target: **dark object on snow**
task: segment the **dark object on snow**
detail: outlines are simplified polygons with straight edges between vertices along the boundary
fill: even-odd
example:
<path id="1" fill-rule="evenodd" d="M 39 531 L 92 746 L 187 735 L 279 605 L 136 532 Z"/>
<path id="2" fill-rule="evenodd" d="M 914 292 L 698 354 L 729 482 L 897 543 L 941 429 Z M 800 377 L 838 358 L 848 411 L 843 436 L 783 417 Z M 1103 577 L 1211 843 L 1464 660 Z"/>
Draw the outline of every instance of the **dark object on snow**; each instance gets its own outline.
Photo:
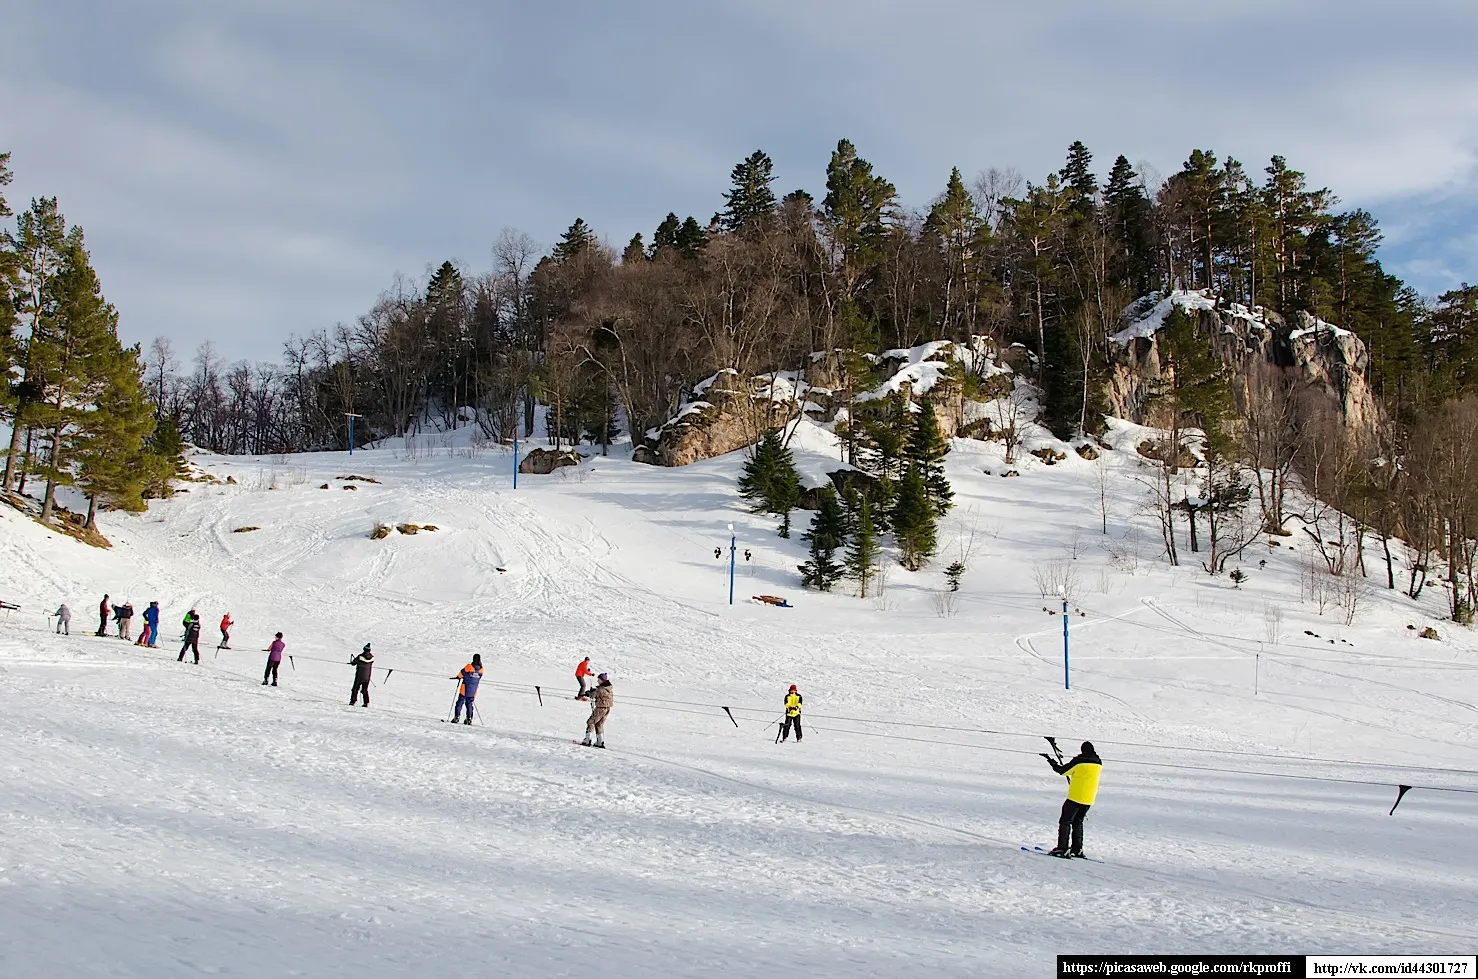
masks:
<path id="1" fill-rule="evenodd" d="M 785 599 L 779 596 L 767 595 L 752 596 L 752 600 L 777 607 L 789 608 L 794 607 Z"/>
<path id="2" fill-rule="evenodd" d="M 362 697 L 362 706 L 367 708 L 369 704 L 369 689 L 371 681 L 374 659 L 371 649 L 370 644 L 366 643 L 361 653 L 350 660 L 349 664 L 356 668 L 354 683 L 351 689 L 350 705 L 353 706 L 358 698 Z"/>

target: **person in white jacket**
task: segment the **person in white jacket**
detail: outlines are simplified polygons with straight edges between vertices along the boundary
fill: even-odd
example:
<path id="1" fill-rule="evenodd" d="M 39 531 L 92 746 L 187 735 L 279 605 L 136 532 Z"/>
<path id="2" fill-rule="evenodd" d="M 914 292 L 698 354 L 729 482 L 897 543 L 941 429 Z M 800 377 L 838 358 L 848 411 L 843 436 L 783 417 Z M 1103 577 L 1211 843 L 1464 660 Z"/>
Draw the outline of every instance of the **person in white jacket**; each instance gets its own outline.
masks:
<path id="1" fill-rule="evenodd" d="M 59 634 L 70 635 L 69 629 L 71 618 L 71 611 L 68 605 L 64 603 L 53 613 L 57 620 L 56 632 Z"/>

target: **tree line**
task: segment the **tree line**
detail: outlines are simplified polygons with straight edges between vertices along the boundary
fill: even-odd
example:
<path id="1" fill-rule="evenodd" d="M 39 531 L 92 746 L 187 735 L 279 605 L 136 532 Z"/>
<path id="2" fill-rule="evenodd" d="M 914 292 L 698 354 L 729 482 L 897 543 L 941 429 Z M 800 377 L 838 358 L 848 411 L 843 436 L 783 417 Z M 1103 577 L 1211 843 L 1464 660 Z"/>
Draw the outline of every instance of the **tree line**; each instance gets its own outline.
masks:
<path id="1" fill-rule="evenodd" d="M 20 498 L 40 484 L 40 520 L 50 524 L 58 513 L 57 489 L 72 486 L 89 502 L 84 527 L 95 531 L 98 507 L 142 511 L 146 497 L 166 495 L 183 466 L 181 439 L 167 419 L 162 422 L 142 383 L 143 367 L 138 346 L 125 347 L 117 337 L 118 311 L 106 300 L 86 246 L 82 226 L 68 223 L 55 197 L 36 198 L 19 215 L 13 214 L 2 192 L 12 179 L 9 152 L 0 156 L 0 238 L 0 359 L 7 383 L 0 385 L 0 413 L 9 427 L 0 492 Z"/>

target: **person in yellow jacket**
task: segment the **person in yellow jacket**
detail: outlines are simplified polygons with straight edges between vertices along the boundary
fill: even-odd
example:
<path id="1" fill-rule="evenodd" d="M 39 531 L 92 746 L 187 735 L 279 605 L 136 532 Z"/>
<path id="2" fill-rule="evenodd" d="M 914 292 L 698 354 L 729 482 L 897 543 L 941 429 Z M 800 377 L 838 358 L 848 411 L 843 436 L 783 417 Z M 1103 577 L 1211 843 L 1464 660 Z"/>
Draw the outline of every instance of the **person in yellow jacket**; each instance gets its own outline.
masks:
<path id="1" fill-rule="evenodd" d="M 784 700 L 784 721 L 781 734 L 780 741 L 786 741 L 793 726 L 796 739 L 798 743 L 802 740 L 801 712 L 803 700 L 797 689 L 797 685 L 791 684 Z"/>
<path id="2" fill-rule="evenodd" d="M 1054 771 L 1068 779 L 1068 789 L 1059 820 L 1057 845 L 1049 855 L 1060 857 L 1083 857 L 1083 822 L 1095 801 L 1101 775 L 1102 761 L 1091 742 L 1084 741 L 1081 746 L 1080 753 L 1064 765 L 1046 754 L 1042 754 Z"/>

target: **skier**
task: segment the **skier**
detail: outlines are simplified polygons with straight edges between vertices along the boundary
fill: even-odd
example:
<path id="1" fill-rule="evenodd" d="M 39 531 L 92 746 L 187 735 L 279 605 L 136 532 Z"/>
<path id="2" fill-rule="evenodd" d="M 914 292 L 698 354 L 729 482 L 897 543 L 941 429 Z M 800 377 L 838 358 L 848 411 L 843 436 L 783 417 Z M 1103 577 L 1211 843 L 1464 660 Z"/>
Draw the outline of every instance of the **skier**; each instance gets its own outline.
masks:
<path id="1" fill-rule="evenodd" d="M 268 685 L 269 677 L 272 686 L 278 686 L 278 673 L 285 646 L 282 633 L 278 631 L 268 650 L 269 655 L 267 661 L 262 685 Z"/>
<path id="2" fill-rule="evenodd" d="M 714 551 L 715 559 L 721 559 L 721 548 L 715 547 Z"/>
<path id="3" fill-rule="evenodd" d="M 750 549 L 746 549 L 744 552 L 744 558 L 747 563 L 751 561 L 752 554 Z"/>
<path id="4" fill-rule="evenodd" d="M 1095 800 L 1100 778 L 1102 762 L 1091 742 L 1086 741 L 1081 744 L 1080 753 L 1064 765 L 1043 752 L 1042 754 L 1054 771 L 1068 779 L 1068 791 L 1059 820 L 1057 845 L 1048 855 L 1060 857 L 1083 857 L 1083 822 Z"/>
<path id="5" fill-rule="evenodd" d="M 465 725 L 471 725 L 473 721 L 474 701 L 483 671 L 480 655 L 475 653 L 470 663 L 464 666 L 456 677 L 452 677 L 461 681 L 455 706 L 452 723 L 458 723 L 464 704 L 466 709 Z"/>
<path id="6" fill-rule="evenodd" d="M 107 633 L 107 627 L 110 609 L 109 602 L 109 595 L 105 593 L 99 607 L 100 623 L 96 636 L 105 637 Z"/>
<path id="7" fill-rule="evenodd" d="M 792 683 L 784 700 L 784 709 L 785 717 L 780 740 L 787 741 L 792 727 L 794 727 L 796 739 L 798 743 L 802 740 L 801 711 L 803 699 L 799 694 L 796 685 Z"/>
<path id="8" fill-rule="evenodd" d="M 233 623 L 228 611 L 223 616 L 220 622 L 220 629 L 222 637 L 218 649 L 230 649 L 229 644 L 229 631 Z"/>
<path id="9" fill-rule="evenodd" d="M 598 675 L 598 683 L 590 695 L 594 705 L 587 721 L 585 739 L 580 743 L 585 746 L 604 748 L 603 735 L 604 725 L 613 704 L 614 688 L 606 672 Z M 594 732 L 594 741 L 592 745 L 591 733 Z"/>
<path id="10" fill-rule="evenodd" d="M 115 610 L 120 638 L 131 642 L 131 620 L 134 614 L 134 610 L 130 600 L 121 606 L 115 606 Z"/>
<path id="11" fill-rule="evenodd" d="M 183 662 L 186 652 L 194 650 L 194 663 L 198 666 L 200 659 L 198 644 L 201 627 L 201 618 L 193 607 L 187 613 L 181 622 L 184 632 L 183 644 L 177 662 Z"/>
<path id="12" fill-rule="evenodd" d="M 145 625 L 139 638 L 137 645 L 145 645 L 151 648 L 157 648 L 157 638 L 158 622 L 160 611 L 157 601 L 152 601 L 142 614 Z"/>
<path id="13" fill-rule="evenodd" d="M 587 681 L 589 677 L 593 676 L 594 672 L 590 665 L 590 659 L 587 655 L 577 666 L 575 670 L 575 676 L 579 685 L 576 699 L 583 701 L 587 699 Z"/>
<path id="14" fill-rule="evenodd" d="M 57 619 L 56 632 L 59 634 L 70 635 L 69 629 L 71 618 L 71 610 L 67 604 L 63 603 L 54 614 Z"/>
<path id="15" fill-rule="evenodd" d="M 352 707 L 362 692 L 362 706 L 367 708 L 369 704 L 369 691 L 374 660 L 370 644 L 366 643 L 360 653 L 349 661 L 349 665 L 355 666 L 356 670 L 349 703 Z"/>

